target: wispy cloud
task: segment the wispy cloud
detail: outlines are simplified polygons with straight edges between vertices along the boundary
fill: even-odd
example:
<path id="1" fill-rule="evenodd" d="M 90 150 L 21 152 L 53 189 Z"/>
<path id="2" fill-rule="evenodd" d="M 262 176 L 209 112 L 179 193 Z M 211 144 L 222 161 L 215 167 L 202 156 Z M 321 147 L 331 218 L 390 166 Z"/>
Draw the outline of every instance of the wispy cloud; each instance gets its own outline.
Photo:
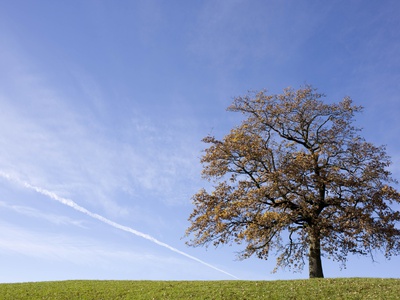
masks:
<path id="1" fill-rule="evenodd" d="M 33 190 L 40 194 L 44 195 L 62 204 L 70 207 L 90 217 L 98 220 L 117 229 L 128 232 L 145 239 L 150 241 L 158 245 L 202 264 L 217 271 L 225 274 L 236 279 L 239 279 L 235 276 L 215 266 L 205 262 L 189 254 L 160 241 L 148 234 L 139 231 L 127 226 L 122 225 L 104 217 L 98 214 L 94 213 L 79 205 L 73 201 L 59 196 L 53 192 L 47 190 L 30 184 L 28 182 L 22 181 L 19 178 L 11 176 L 8 174 L 0 171 L 0 176 L 12 182 L 18 183 L 28 189 Z"/>
<path id="2" fill-rule="evenodd" d="M 64 231 L 55 233 L 42 230 L 35 230 L 2 221 L 0 221 L 0 253 L 3 259 L 2 267 L 4 272 L 0 276 L 0 282 L 51 280 L 77 279 L 81 278 L 90 279 L 126 279 L 133 280 L 152 279 L 157 280 L 174 278 L 183 280 L 194 279 L 210 278 L 210 268 L 178 255 L 163 253 L 159 249 L 149 248 L 145 249 L 137 246 L 135 242 L 122 244 L 109 242 L 108 240 L 96 239 L 90 236 L 76 234 L 72 235 Z M 224 273 L 215 272 L 214 278 L 223 279 L 227 277 Z M 53 272 L 55 268 L 59 269 L 57 273 L 52 273 L 51 277 L 45 274 Z M 34 272 L 22 272 L 30 268 Z M 40 266 L 39 270 L 35 269 Z"/>
<path id="3" fill-rule="evenodd" d="M 124 261 L 127 263 L 137 263 L 144 260 L 149 261 L 153 261 L 158 264 L 164 260 L 170 260 L 170 258 L 165 258 L 151 254 L 138 251 L 116 249 L 99 242 L 86 237 L 84 238 L 70 235 L 35 232 L 28 229 L 2 222 L 0 236 L 0 251 L 8 251 L 26 256 L 49 260 L 54 260 L 67 261 L 74 264 L 85 265 L 107 264 L 107 261 L 111 261 L 116 259 Z"/>
<path id="4" fill-rule="evenodd" d="M 147 194 L 169 195 L 175 194 L 175 186 L 183 179 L 198 175 L 198 169 L 193 168 L 193 162 L 197 160 L 197 148 L 193 146 L 193 137 L 182 134 L 184 127 L 169 128 L 165 126 L 152 124 L 145 116 L 135 115 L 131 119 L 119 120 L 118 126 L 111 128 L 106 127 L 84 109 L 85 115 L 69 107 L 68 100 L 55 94 L 51 88 L 46 88 L 37 82 L 33 86 L 22 86 L 25 91 L 22 96 L 27 98 L 20 103 L 14 101 L 14 96 L 7 93 L 0 94 L 0 132 L 2 136 L 0 143 L 0 165 L 2 169 L 11 172 L 15 171 L 39 185 L 49 187 L 66 196 L 78 196 L 93 205 L 102 205 L 107 212 L 113 215 L 127 215 L 127 207 L 114 196 L 123 192 L 134 199 Z M 101 92 L 97 90 L 94 96 L 97 107 L 101 110 Z M 90 80 L 86 78 L 83 83 L 89 90 L 84 93 L 89 94 L 93 89 L 86 84 Z M 187 184 L 182 184 L 182 189 L 187 188 Z M 30 109 L 25 109 L 27 104 Z"/>
<path id="5" fill-rule="evenodd" d="M 0 201 L 0 207 L 4 209 L 10 210 L 22 215 L 35 218 L 42 219 L 54 224 L 59 225 L 72 225 L 77 226 L 83 228 L 88 228 L 84 225 L 84 221 L 80 220 L 75 220 L 70 218 L 66 216 L 49 213 L 44 213 L 34 208 L 27 206 L 10 204 L 10 202 Z"/>

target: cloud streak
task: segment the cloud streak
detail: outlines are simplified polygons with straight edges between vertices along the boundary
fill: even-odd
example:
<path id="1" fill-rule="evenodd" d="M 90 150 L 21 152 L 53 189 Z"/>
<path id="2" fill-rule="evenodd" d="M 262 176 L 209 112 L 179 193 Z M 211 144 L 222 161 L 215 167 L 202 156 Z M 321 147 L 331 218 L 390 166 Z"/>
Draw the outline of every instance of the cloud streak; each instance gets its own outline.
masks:
<path id="1" fill-rule="evenodd" d="M 84 222 L 71 219 L 68 217 L 52 214 L 47 214 L 33 208 L 25 206 L 11 205 L 3 201 L 0 201 L 0 208 L 5 208 L 16 212 L 23 215 L 31 217 L 44 219 L 54 224 L 58 225 L 63 224 L 68 225 L 72 225 L 77 226 L 82 228 L 86 228 L 83 224 L 83 223 Z"/>
<path id="2" fill-rule="evenodd" d="M 98 214 L 94 213 L 79 205 L 73 201 L 59 196 L 53 192 L 47 190 L 30 184 L 28 183 L 1 171 L 0 172 L 0 176 L 7 180 L 18 184 L 26 188 L 34 191 L 58 202 L 84 214 L 100 221 L 117 229 L 128 232 L 145 239 L 150 241 L 156 244 L 188 258 L 229 276 L 236 279 L 240 279 L 238 277 L 212 265 L 167 244 L 158 240 L 150 235 L 143 233 L 127 226 L 122 225 L 106 218 Z"/>

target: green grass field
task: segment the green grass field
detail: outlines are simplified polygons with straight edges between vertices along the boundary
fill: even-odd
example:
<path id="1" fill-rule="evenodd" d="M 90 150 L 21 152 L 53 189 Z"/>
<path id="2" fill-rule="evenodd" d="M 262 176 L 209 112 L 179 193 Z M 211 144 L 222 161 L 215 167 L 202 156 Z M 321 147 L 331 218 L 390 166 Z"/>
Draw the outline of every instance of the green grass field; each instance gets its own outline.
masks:
<path id="1" fill-rule="evenodd" d="M 343 278 L 341 279 L 323 279 L 280 281 L 88 281 L 66 281 L 0 284 L 0 299 L 8 299 L 12 300 L 21 299 L 94 299 L 98 300 L 107 299 L 231 299 L 319 299 L 400 299 L 400 279 Z"/>

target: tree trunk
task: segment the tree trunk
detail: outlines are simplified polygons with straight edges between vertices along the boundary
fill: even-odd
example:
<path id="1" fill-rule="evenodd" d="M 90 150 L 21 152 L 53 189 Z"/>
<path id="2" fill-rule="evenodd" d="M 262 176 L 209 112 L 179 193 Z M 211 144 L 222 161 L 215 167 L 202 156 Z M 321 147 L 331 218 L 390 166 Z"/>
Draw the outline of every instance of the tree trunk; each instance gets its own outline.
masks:
<path id="1" fill-rule="evenodd" d="M 323 273 L 321 257 L 320 241 L 320 237 L 319 230 L 311 230 L 309 238 L 310 239 L 309 252 L 309 278 L 322 278 L 324 277 Z"/>

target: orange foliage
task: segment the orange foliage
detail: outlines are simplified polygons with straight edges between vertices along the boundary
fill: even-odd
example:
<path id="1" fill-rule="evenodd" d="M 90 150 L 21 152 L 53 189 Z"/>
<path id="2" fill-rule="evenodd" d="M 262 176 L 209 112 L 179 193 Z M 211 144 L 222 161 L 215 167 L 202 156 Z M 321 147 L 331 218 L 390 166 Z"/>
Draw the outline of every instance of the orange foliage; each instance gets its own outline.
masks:
<path id="1" fill-rule="evenodd" d="M 353 126 L 354 114 L 361 111 L 362 107 L 353 105 L 352 100 L 346 96 L 340 103 L 326 104 L 320 99 L 324 96 L 308 85 L 296 91 L 289 88 L 279 95 L 268 95 L 265 91 L 236 98 L 227 110 L 242 113 L 247 117 L 241 124 L 220 140 L 212 136 L 205 137 L 203 142 L 210 144 L 201 160 L 204 166 L 203 177 L 216 183 L 211 193 L 203 189 L 193 196 L 194 210 L 190 217 L 191 225 L 186 232 L 193 237 L 188 244 L 194 246 L 213 244 L 237 243 L 246 245 L 240 257 L 244 258 L 254 255 L 266 260 L 273 249 L 279 253 L 277 267 L 289 266 L 295 269 L 303 269 L 305 258 L 309 257 L 310 277 L 322 277 L 322 265 L 318 266 L 321 254 L 345 264 L 348 253 L 371 254 L 374 249 L 382 249 L 387 257 L 399 253 L 400 230 L 396 227 L 400 219 L 400 214 L 389 204 L 400 201 L 400 194 L 390 185 L 396 182 L 387 169 L 391 162 L 383 147 L 374 146 L 359 135 L 360 130 Z"/>

